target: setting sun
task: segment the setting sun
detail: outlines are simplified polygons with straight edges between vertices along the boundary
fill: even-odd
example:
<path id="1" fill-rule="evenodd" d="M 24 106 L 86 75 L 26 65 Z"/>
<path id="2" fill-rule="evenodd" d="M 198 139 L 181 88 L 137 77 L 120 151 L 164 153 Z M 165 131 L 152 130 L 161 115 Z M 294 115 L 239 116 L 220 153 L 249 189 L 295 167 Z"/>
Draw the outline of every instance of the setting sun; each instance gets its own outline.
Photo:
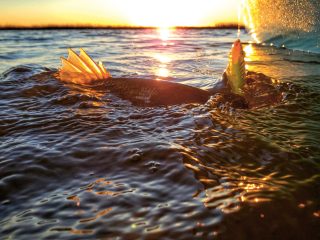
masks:
<path id="1" fill-rule="evenodd" d="M 126 5 L 122 8 L 129 20 L 133 25 L 144 26 L 168 27 L 177 26 L 196 26 L 205 24 L 205 18 L 209 16 L 208 6 L 211 5 L 210 1 L 202 1 L 198 2 L 194 1 L 179 1 L 181 0 L 171 1 L 167 0 L 157 1 L 142 0 L 138 1 L 133 1 Z"/>
<path id="2" fill-rule="evenodd" d="M 162 27 L 185 26 L 214 26 L 217 24 L 221 24 L 237 23 L 238 19 L 237 14 L 237 10 L 241 1 L 233 0 L 220 1 L 216 0 L 192 0 L 188 1 L 178 0 L 161 0 L 156 1 L 144 0 L 67 0 L 50 0 L 46 1 L 32 0 L 18 1 L 20 0 L 14 0 L 0 3 L 0 26 L 35 26 L 58 25 L 69 25 L 116 26 L 135 26 Z"/>

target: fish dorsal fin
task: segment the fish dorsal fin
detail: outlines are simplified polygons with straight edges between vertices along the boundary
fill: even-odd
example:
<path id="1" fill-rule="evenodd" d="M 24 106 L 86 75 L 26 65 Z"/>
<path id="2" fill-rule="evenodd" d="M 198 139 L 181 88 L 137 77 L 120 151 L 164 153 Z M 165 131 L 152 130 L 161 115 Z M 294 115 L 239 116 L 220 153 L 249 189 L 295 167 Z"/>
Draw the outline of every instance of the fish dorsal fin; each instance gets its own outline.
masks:
<path id="1" fill-rule="evenodd" d="M 61 57 L 62 66 L 59 70 L 59 74 L 60 80 L 65 81 L 77 83 L 87 83 L 91 81 L 93 79 L 89 75 L 84 73 L 76 66 L 65 58 Z"/>
<path id="2" fill-rule="evenodd" d="M 81 73 L 82 71 L 76 66 L 70 62 L 66 59 L 62 57 L 60 58 L 61 60 L 62 66 L 60 70 L 62 71 L 76 73 Z"/>
<path id="3" fill-rule="evenodd" d="M 80 50 L 80 54 L 79 56 L 86 64 L 92 71 L 97 77 L 98 79 L 102 79 L 104 78 L 100 68 L 99 67 L 91 58 L 81 47 Z"/>
<path id="4" fill-rule="evenodd" d="M 67 60 L 70 62 L 78 68 L 83 72 L 86 73 L 95 75 L 94 74 L 94 73 L 86 64 L 70 47 L 68 50 L 68 56 Z"/>
<path id="5" fill-rule="evenodd" d="M 103 78 L 107 78 L 112 76 L 111 75 L 106 69 L 101 61 L 98 62 L 98 67 L 99 67 L 103 75 Z"/>
<path id="6" fill-rule="evenodd" d="M 59 69 L 59 73 L 60 79 L 64 81 L 82 84 L 90 84 L 92 81 L 106 79 L 111 77 L 111 75 L 104 67 L 102 62 L 97 63 L 93 61 L 89 55 L 82 49 L 80 49 L 80 53 L 79 55 L 71 49 L 68 49 L 68 58 L 66 59 L 62 57 L 61 58 L 62 65 Z"/>

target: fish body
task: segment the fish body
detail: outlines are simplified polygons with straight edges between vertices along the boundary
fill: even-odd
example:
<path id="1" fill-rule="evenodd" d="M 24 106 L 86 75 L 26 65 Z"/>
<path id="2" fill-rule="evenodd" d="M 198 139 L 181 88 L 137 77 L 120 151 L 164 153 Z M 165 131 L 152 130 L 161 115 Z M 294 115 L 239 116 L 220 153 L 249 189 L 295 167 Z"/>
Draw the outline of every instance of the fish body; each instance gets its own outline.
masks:
<path id="1" fill-rule="evenodd" d="M 245 83 L 246 72 L 245 69 L 245 59 L 244 61 L 245 54 L 243 50 L 242 45 L 239 39 L 234 42 L 234 43 L 230 51 L 228 65 L 225 71 L 224 76 L 232 92 L 239 95 L 243 95 L 243 87 Z"/>
<path id="2" fill-rule="evenodd" d="M 162 106 L 182 104 L 193 103 L 203 104 L 207 102 L 211 95 L 209 91 L 178 83 L 167 81 L 133 78 L 110 78 L 105 83 L 106 89 L 107 89 L 114 94 L 124 99 L 128 100 L 135 105 L 142 106 Z"/>

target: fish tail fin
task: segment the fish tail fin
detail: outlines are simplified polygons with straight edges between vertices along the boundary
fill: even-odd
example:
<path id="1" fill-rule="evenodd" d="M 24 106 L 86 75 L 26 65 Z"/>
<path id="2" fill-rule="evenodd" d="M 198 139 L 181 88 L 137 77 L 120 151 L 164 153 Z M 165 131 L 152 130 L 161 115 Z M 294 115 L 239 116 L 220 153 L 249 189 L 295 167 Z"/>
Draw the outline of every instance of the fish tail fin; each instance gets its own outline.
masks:
<path id="1" fill-rule="evenodd" d="M 229 55 L 229 59 L 227 69 L 226 68 L 225 74 L 228 84 L 231 88 L 232 92 L 240 95 L 244 95 L 242 89 L 245 83 L 246 69 L 245 58 L 245 54 L 242 47 L 241 41 L 238 38 L 233 44 Z"/>
<path id="2" fill-rule="evenodd" d="M 63 81 L 76 83 L 81 84 L 87 84 L 97 80 L 107 79 L 107 78 L 111 77 L 110 73 L 106 70 L 101 61 L 97 64 L 83 49 L 80 49 L 80 54 L 75 53 L 72 49 L 68 49 L 68 58 L 66 59 L 61 57 L 62 66 L 59 69 L 59 78 Z"/>

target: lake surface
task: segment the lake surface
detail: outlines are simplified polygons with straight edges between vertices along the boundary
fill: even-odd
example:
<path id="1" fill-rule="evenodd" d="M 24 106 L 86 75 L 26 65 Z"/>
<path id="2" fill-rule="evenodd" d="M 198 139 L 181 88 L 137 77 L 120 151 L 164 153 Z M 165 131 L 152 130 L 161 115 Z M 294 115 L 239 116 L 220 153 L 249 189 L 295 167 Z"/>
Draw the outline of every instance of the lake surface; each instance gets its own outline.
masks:
<path id="1" fill-rule="evenodd" d="M 219 82 L 228 60 L 228 53 L 237 34 L 237 30 L 142 30 L 74 30 L 0 31 L 0 233 L 1 239 L 320 239 L 320 55 L 264 45 L 249 44 L 250 38 L 245 32 L 241 33 L 247 55 L 247 69 L 273 77 L 276 85 L 284 94 L 280 104 L 250 110 L 218 109 L 205 105 L 187 104 L 165 107 L 137 107 L 102 88 L 69 84 L 58 81 L 50 74 L 60 66 L 60 56 L 66 57 L 68 47 L 78 50 L 81 46 L 96 60 L 101 60 L 114 77 L 135 77 L 173 81 L 205 89 L 211 88 Z"/>

